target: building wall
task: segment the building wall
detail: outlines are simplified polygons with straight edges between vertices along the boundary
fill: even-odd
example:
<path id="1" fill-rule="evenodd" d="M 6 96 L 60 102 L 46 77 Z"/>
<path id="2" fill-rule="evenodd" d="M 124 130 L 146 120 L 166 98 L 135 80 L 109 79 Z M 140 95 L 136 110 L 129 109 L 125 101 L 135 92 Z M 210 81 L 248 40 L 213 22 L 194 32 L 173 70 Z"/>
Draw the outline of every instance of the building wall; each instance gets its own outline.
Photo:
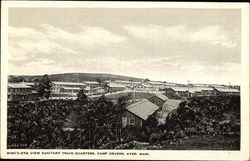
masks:
<path id="1" fill-rule="evenodd" d="M 143 120 L 137 116 L 132 113 L 128 111 L 125 111 L 123 114 L 122 118 L 123 122 L 123 127 L 130 125 L 138 127 L 142 127 L 143 123 Z"/>
<path id="2" fill-rule="evenodd" d="M 240 95 L 240 92 L 220 92 L 219 95 L 223 96 L 234 95 Z"/>
<path id="3" fill-rule="evenodd" d="M 167 88 L 166 91 L 166 95 L 169 96 L 173 97 L 176 96 L 176 92 L 170 88 Z"/>
<path id="4" fill-rule="evenodd" d="M 37 98 L 37 94 L 33 94 L 32 91 L 32 89 L 30 88 L 8 88 L 8 93 L 7 100 L 10 101 L 30 101 L 37 100 L 38 96 Z"/>
<path id="5" fill-rule="evenodd" d="M 149 101 L 155 104 L 161 108 L 162 108 L 163 105 L 165 101 L 162 100 L 156 96 L 155 96 L 148 98 Z"/>
<path id="6" fill-rule="evenodd" d="M 84 88 L 87 86 L 85 85 L 77 85 L 63 84 L 56 84 L 52 83 L 52 85 L 51 89 L 52 93 L 58 93 L 56 94 L 63 92 L 62 90 L 61 92 L 61 88 L 66 87 L 73 87 Z M 67 92 L 72 92 L 72 91 L 64 91 Z M 76 93 L 76 91 L 73 91 L 74 92 L 72 93 Z M 91 87 L 93 88 L 92 85 Z"/>
<path id="7" fill-rule="evenodd" d="M 135 89 L 139 91 L 154 91 L 157 89 L 153 89 L 155 88 L 149 86 L 147 87 L 146 87 L 142 85 L 138 85 L 140 86 L 136 86 Z"/>
<path id="8" fill-rule="evenodd" d="M 107 92 L 111 93 L 114 92 L 121 91 L 125 90 L 125 87 L 111 87 L 107 86 L 106 88 Z"/>
<path id="9" fill-rule="evenodd" d="M 188 92 L 186 91 L 178 91 L 176 94 L 181 97 L 188 97 Z"/>
<path id="10" fill-rule="evenodd" d="M 101 84 L 93 83 L 83 82 L 87 85 L 85 86 L 92 88 L 101 87 Z"/>
<path id="11" fill-rule="evenodd" d="M 62 87 L 61 91 L 67 93 L 77 93 L 81 90 L 77 89 L 63 89 Z"/>

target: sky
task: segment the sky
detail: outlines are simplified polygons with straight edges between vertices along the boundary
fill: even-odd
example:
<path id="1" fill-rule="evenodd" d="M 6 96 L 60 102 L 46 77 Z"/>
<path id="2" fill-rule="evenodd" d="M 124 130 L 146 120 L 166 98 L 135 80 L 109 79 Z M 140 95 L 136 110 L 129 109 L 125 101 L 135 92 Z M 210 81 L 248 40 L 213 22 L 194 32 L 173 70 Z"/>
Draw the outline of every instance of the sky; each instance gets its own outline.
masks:
<path id="1" fill-rule="evenodd" d="M 88 73 L 105 73 L 123 75 L 162 81 L 185 83 L 189 80 L 193 83 L 201 83 L 240 84 L 241 43 L 240 40 L 241 31 L 240 20 L 240 10 L 234 9 L 183 9 L 155 8 L 140 9 L 108 8 L 16 8 L 9 9 L 9 25 L 8 32 L 9 44 L 8 73 L 16 75 L 33 75 L 77 72 Z"/>

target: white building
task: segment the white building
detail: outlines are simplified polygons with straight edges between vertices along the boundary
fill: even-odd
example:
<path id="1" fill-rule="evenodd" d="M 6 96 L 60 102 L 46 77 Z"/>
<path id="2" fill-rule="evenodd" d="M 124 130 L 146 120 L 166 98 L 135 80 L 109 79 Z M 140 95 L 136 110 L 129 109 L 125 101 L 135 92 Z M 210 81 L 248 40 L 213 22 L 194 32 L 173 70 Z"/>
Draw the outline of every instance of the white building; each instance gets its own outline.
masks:
<path id="1" fill-rule="evenodd" d="M 54 94 L 69 93 L 76 93 L 82 89 L 83 89 L 87 86 L 86 85 L 85 83 L 75 82 L 59 82 L 53 81 L 51 82 L 52 84 L 51 92 Z"/>

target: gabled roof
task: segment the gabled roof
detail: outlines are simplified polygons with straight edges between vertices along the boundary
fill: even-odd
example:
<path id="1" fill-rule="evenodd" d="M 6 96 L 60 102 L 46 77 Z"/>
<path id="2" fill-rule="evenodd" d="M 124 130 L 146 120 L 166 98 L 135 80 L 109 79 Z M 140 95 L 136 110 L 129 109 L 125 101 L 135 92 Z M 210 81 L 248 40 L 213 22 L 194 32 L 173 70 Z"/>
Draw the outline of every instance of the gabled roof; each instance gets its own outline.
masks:
<path id="1" fill-rule="evenodd" d="M 127 88 L 123 85 L 114 83 L 110 83 L 106 85 L 113 88 Z"/>
<path id="2" fill-rule="evenodd" d="M 171 87 L 169 88 L 175 91 L 189 91 L 191 93 L 199 92 L 206 91 L 212 91 L 213 89 L 214 88 L 202 87 L 195 87 L 191 88 L 185 87 Z"/>
<path id="3" fill-rule="evenodd" d="M 202 91 L 212 91 L 213 89 L 214 88 L 206 87 L 198 87 L 197 89 L 201 90 Z"/>
<path id="4" fill-rule="evenodd" d="M 22 83 L 8 83 L 8 87 L 11 88 L 31 88 L 31 86 L 26 85 Z"/>
<path id="5" fill-rule="evenodd" d="M 126 108 L 128 111 L 134 114 L 144 120 L 147 120 L 155 111 L 159 109 L 160 108 L 156 105 L 145 99 L 144 99 L 140 101 L 133 104 L 132 104 Z"/>
<path id="6" fill-rule="evenodd" d="M 34 82 L 19 82 L 25 85 L 32 86 L 36 85 L 35 84 Z"/>
<path id="7" fill-rule="evenodd" d="M 121 83 L 134 83 L 131 81 L 119 80 L 115 80 L 114 82 Z"/>
<path id="8" fill-rule="evenodd" d="M 89 84 L 93 84 L 98 85 L 101 84 L 95 81 L 84 81 L 84 83 Z"/>
<path id="9" fill-rule="evenodd" d="M 77 87 L 62 87 L 63 89 L 68 90 L 81 90 L 81 88 Z"/>
<path id="10" fill-rule="evenodd" d="M 187 91 L 188 91 L 188 88 L 186 87 L 172 87 L 169 89 L 171 89 L 175 91 L 184 91 L 182 92 Z"/>
<path id="11" fill-rule="evenodd" d="M 87 84 L 80 82 L 62 82 L 52 81 L 53 84 L 60 85 L 73 85 L 84 86 Z"/>
<path id="12" fill-rule="evenodd" d="M 231 88 L 214 88 L 220 92 L 241 92 L 239 90 Z"/>
<path id="13" fill-rule="evenodd" d="M 155 96 L 159 98 L 164 101 L 165 101 L 169 98 L 168 97 L 161 93 L 155 93 Z M 152 97 L 154 97 L 153 95 Z"/>
<path id="14" fill-rule="evenodd" d="M 165 83 L 158 81 L 149 81 L 148 83 L 156 85 L 164 85 Z"/>
<path id="15" fill-rule="evenodd" d="M 137 87 L 142 86 L 148 88 L 154 88 L 149 84 L 142 83 L 144 84 L 139 84 L 135 86 Z"/>

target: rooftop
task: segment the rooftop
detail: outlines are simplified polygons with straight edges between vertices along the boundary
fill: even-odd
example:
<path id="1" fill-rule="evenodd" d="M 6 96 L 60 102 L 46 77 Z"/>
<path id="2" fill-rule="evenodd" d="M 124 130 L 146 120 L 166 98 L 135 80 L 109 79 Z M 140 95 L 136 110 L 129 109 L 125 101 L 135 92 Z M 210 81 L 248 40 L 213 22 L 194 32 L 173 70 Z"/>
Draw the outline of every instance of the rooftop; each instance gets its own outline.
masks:
<path id="1" fill-rule="evenodd" d="M 35 84 L 34 82 L 19 82 L 25 85 L 32 86 L 36 85 Z"/>
<path id="2" fill-rule="evenodd" d="M 53 84 L 62 85 L 73 85 L 84 86 L 87 84 L 80 82 L 62 82 L 52 81 Z"/>
<path id="3" fill-rule="evenodd" d="M 171 87 L 171 89 L 173 89 L 175 91 L 183 91 L 183 92 L 188 90 L 188 88 L 186 87 Z"/>
<path id="4" fill-rule="evenodd" d="M 8 87 L 11 88 L 31 88 L 31 86 L 26 85 L 22 83 L 8 83 Z"/>
<path id="5" fill-rule="evenodd" d="M 110 83 L 108 84 L 107 85 L 107 86 L 115 88 L 127 88 L 123 85 L 114 83 Z"/>
<path id="6" fill-rule="evenodd" d="M 126 83 L 133 83 L 133 81 L 129 81 L 121 80 L 116 80 L 113 82 Z"/>
<path id="7" fill-rule="evenodd" d="M 231 88 L 214 88 L 217 90 L 221 92 L 241 92 L 239 90 Z"/>
<path id="8" fill-rule="evenodd" d="M 81 90 L 81 88 L 77 87 L 62 87 L 63 89 L 68 90 Z"/>
<path id="9" fill-rule="evenodd" d="M 169 98 L 168 97 L 161 93 L 155 93 L 155 96 L 159 98 L 164 101 L 165 101 Z"/>
<path id="10" fill-rule="evenodd" d="M 165 83 L 158 81 L 150 81 L 147 83 L 158 85 L 164 85 Z"/>
<path id="11" fill-rule="evenodd" d="M 140 101 L 130 105 L 130 106 L 127 107 L 127 110 L 141 118 L 141 119 L 146 120 L 157 110 L 160 108 L 156 105 L 145 99 L 144 99 Z"/>
<path id="12" fill-rule="evenodd" d="M 98 85 L 101 84 L 95 81 L 84 81 L 84 83 L 89 84 L 94 84 Z"/>

